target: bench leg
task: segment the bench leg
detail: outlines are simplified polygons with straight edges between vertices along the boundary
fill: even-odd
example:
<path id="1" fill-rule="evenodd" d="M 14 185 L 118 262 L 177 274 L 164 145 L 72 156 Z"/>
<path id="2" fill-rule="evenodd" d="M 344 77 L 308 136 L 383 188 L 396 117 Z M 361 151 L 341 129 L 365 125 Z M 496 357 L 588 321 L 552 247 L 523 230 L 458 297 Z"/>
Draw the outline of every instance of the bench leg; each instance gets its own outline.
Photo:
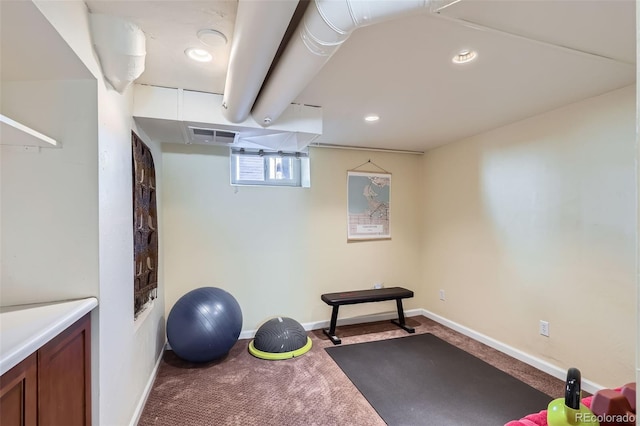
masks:
<path id="1" fill-rule="evenodd" d="M 415 333 L 415 329 L 414 328 L 407 325 L 406 326 L 402 302 L 402 299 L 396 299 L 397 308 L 398 314 L 398 318 L 399 319 L 390 321 L 395 324 L 409 333 Z"/>
<path id="2" fill-rule="evenodd" d="M 338 315 L 339 305 L 332 306 L 333 307 L 330 325 L 330 329 L 323 329 L 324 334 L 327 335 L 334 345 L 341 344 L 341 340 L 335 333 Z"/>

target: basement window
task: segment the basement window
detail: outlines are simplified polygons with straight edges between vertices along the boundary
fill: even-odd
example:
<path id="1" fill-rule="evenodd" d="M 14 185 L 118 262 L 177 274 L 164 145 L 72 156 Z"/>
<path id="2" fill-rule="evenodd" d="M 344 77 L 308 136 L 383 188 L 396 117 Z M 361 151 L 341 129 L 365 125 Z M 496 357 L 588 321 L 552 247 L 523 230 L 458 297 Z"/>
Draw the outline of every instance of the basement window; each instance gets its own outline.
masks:
<path id="1" fill-rule="evenodd" d="M 230 158 L 231 185 L 272 186 L 310 187 L 309 152 L 290 152 L 236 148 L 231 148 Z"/>

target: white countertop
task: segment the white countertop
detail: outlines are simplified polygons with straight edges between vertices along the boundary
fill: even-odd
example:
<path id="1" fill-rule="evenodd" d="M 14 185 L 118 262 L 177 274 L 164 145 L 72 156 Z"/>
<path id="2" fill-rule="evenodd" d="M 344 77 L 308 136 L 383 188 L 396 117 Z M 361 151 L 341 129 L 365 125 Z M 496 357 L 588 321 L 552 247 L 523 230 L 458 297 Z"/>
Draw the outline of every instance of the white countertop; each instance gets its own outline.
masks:
<path id="1" fill-rule="evenodd" d="M 63 331 L 98 305 L 98 300 L 93 297 L 89 298 L 58 302 L 6 307 L 0 307 L 0 375 L 2 375 Z"/>

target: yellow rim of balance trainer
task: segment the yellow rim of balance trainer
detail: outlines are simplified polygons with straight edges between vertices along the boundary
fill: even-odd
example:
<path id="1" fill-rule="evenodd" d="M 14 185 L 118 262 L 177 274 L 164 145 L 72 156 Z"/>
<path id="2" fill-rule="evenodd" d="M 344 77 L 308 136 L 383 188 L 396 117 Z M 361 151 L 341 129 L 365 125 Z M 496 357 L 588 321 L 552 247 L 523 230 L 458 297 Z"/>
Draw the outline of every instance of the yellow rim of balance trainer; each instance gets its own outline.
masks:
<path id="1" fill-rule="evenodd" d="M 302 347 L 296 350 L 288 352 L 278 353 L 274 353 L 261 351 L 254 347 L 254 340 L 251 341 L 249 345 L 249 352 L 254 356 L 261 359 L 270 360 L 280 360 L 292 358 L 299 356 L 304 354 L 310 350 L 312 346 L 312 341 L 307 335 L 307 343 Z"/>

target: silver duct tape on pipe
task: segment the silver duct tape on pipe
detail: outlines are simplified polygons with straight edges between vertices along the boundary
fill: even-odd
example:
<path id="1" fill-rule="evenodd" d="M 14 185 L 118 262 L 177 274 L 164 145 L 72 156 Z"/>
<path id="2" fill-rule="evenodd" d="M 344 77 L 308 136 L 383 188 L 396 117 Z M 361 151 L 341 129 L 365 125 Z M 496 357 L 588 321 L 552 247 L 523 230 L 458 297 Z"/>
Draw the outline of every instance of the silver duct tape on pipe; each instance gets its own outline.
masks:
<path id="1" fill-rule="evenodd" d="M 256 122 L 266 127 L 276 120 L 309 83 L 355 29 L 365 26 L 387 21 L 403 15 L 429 8 L 431 0 L 316 0 L 307 9 L 294 37 L 290 41 L 270 77 L 263 87 L 259 97 L 253 107 L 251 113 Z"/>
<path id="2" fill-rule="evenodd" d="M 298 0 L 279 0 L 275 1 L 257 0 L 239 0 L 236 21 L 231 49 L 223 100 L 223 113 L 226 119 L 234 123 L 243 122 L 248 118 L 250 111 L 298 4 Z"/>

